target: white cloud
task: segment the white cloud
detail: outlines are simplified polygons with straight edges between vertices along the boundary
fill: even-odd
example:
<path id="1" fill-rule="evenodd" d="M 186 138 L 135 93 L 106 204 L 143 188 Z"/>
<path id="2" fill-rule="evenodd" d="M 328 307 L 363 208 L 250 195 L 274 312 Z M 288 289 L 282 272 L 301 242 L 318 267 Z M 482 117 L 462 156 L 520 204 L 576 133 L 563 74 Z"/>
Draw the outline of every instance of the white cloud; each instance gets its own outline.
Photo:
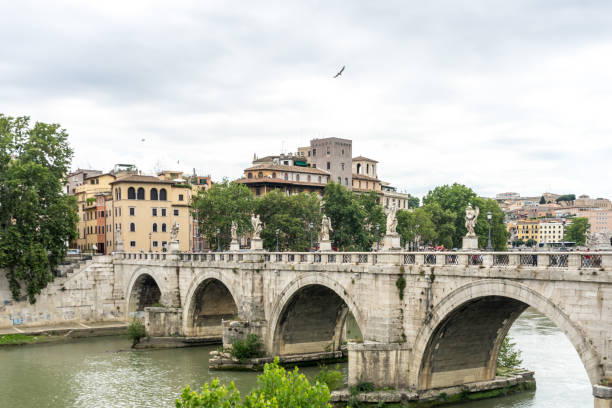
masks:
<path id="1" fill-rule="evenodd" d="M 420 195 L 439 184 L 463 182 L 485 196 L 508 190 L 535 195 L 547 190 L 612 197 L 612 185 L 606 182 L 612 145 L 612 123 L 608 113 L 612 97 L 612 28 L 606 20 L 612 10 L 609 2 L 565 3 L 541 1 L 498 2 L 485 0 L 458 2 L 259 2 L 255 3 L 179 2 L 15 2 L 4 5 L 0 18 L 0 38 L 9 38 L 0 51 L 0 113 L 31 116 L 35 120 L 58 122 L 68 129 L 75 152 L 74 166 L 108 169 L 116 162 L 131 162 L 148 171 L 160 162 L 169 167 L 211 173 L 215 178 L 239 176 L 255 154 L 266 155 L 307 144 L 310 138 L 334 136 L 353 139 L 353 151 L 380 160 L 379 175 L 399 188 Z M 345 63 L 348 67 L 340 80 L 330 78 Z"/>

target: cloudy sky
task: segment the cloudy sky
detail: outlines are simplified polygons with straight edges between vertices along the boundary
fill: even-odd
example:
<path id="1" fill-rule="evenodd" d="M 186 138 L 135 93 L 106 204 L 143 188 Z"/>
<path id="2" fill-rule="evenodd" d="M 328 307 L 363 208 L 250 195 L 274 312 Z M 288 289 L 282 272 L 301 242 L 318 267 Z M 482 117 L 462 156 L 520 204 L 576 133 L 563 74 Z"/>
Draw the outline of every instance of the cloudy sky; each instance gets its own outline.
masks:
<path id="1" fill-rule="evenodd" d="M 73 166 L 108 170 L 116 163 L 133 163 L 146 172 L 161 167 L 211 174 L 214 179 L 239 177 L 254 157 L 295 150 L 315 137 L 340 137 L 353 139 L 353 153 L 380 160 L 379 177 L 406 191 L 421 196 L 437 185 L 462 182 L 484 196 L 510 190 L 533 196 L 544 191 L 612 197 L 612 1 L 473 0 L 469 1 L 152 1 L 0 1 L 0 6 L 0 112 L 11 115 L 29 115 L 34 120 L 59 123 L 68 130 L 75 153 Z M 340 79 L 330 78 L 343 64 L 347 68 Z"/>

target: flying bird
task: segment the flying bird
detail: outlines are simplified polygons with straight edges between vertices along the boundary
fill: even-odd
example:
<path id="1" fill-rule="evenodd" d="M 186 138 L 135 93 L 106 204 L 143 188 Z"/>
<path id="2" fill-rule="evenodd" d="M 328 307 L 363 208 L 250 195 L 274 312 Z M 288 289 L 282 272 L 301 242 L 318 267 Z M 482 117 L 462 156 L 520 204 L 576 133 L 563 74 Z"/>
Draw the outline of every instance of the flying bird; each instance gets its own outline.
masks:
<path id="1" fill-rule="evenodd" d="M 340 71 L 336 74 L 335 75 L 333 78 L 336 78 L 342 75 L 343 71 L 345 70 L 345 66 L 343 66 Z"/>

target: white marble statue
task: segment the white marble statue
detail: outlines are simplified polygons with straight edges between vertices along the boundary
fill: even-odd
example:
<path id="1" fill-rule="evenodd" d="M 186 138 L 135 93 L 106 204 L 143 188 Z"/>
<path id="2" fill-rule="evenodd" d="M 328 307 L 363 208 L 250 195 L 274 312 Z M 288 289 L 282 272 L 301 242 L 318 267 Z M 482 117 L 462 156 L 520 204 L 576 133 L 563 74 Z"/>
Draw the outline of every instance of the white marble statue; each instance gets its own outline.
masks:
<path id="1" fill-rule="evenodd" d="M 477 220 L 479 213 L 479 207 L 472 208 L 471 204 L 468 204 L 466 209 L 465 222 L 465 226 L 467 230 L 466 237 L 476 237 L 475 230 Z"/>
<path id="2" fill-rule="evenodd" d="M 231 237 L 232 241 L 237 241 L 238 237 L 237 230 L 237 225 L 235 221 L 232 221 L 231 228 Z"/>
<path id="3" fill-rule="evenodd" d="M 587 234 L 587 247 L 595 249 L 609 249 L 612 245 L 611 238 L 612 240 L 612 232 L 590 232 L 590 230 Z"/>
<path id="4" fill-rule="evenodd" d="M 397 208 L 394 203 L 388 210 L 387 212 L 386 229 L 386 234 L 389 235 L 394 235 L 396 234 L 397 222 L 396 214 L 397 212 Z"/>
<path id="5" fill-rule="evenodd" d="M 170 233 L 170 240 L 172 241 L 176 241 L 178 237 L 179 229 L 179 225 L 176 221 L 171 228 Z"/>
<path id="6" fill-rule="evenodd" d="M 119 247 L 121 243 L 121 228 L 118 224 L 117 227 L 115 230 L 115 248 Z"/>
<path id="7" fill-rule="evenodd" d="M 325 215 L 323 215 L 321 223 L 321 228 L 319 236 L 319 241 L 329 241 L 330 237 L 329 233 L 333 231 L 333 230 L 330 219 Z"/>
<path id="8" fill-rule="evenodd" d="M 260 239 L 260 234 L 262 230 L 262 225 L 259 214 L 258 216 L 253 214 L 251 218 L 251 222 L 253 230 L 253 235 L 252 239 Z"/>

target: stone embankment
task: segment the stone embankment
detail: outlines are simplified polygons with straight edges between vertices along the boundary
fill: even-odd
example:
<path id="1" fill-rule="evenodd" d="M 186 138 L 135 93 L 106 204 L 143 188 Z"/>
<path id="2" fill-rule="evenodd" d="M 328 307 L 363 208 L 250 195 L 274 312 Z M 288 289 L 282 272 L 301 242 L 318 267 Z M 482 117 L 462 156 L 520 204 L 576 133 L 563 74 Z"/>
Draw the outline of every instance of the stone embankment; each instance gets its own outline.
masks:
<path id="1" fill-rule="evenodd" d="M 230 352 L 226 351 L 210 351 L 209 368 L 215 370 L 231 370 L 260 371 L 266 363 L 271 363 L 275 357 L 265 357 L 240 360 L 231 356 Z M 346 361 L 348 355 L 346 349 L 335 351 L 312 353 L 278 356 L 280 365 L 301 366 L 305 366 L 321 364 L 329 364 Z"/>
<path id="2" fill-rule="evenodd" d="M 387 407 L 421 407 L 441 406 L 443 405 L 485 399 L 527 391 L 535 390 L 536 384 L 533 371 L 521 370 L 512 375 L 502 377 L 498 376 L 493 380 L 470 383 L 461 386 L 447 387 L 418 392 L 411 390 L 397 390 L 391 389 L 377 390 L 370 392 L 359 393 L 351 392 L 350 388 L 332 392 L 331 401 L 334 407 L 346 407 L 347 402 L 354 398 L 363 405 L 379 406 L 382 402 Z"/>

